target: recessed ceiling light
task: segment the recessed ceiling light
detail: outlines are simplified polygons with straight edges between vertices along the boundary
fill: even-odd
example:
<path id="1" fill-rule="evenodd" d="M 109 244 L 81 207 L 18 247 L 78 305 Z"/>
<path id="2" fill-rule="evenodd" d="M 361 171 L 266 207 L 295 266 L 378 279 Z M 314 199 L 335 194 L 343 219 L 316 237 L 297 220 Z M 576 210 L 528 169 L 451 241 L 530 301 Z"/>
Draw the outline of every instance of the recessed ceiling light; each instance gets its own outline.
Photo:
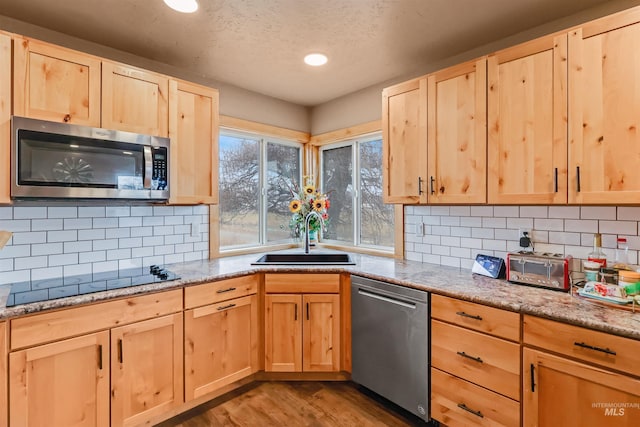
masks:
<path id="1" fill-rule="evenodd" d="M 305 56 L 304 61 L 307 64 L 313 66 L 320 66 L 326 64 L 328 60 L 327 56 L 323 54 L 317 53 L 313 53 Z"/>
<path id="2" fill-rule="evenodd" d="M 198 10 L 198 4 L 196 0 L 164 0 L 165 4 L 171 8 L 177 11 L 185 13 L 192 13 Z"/>

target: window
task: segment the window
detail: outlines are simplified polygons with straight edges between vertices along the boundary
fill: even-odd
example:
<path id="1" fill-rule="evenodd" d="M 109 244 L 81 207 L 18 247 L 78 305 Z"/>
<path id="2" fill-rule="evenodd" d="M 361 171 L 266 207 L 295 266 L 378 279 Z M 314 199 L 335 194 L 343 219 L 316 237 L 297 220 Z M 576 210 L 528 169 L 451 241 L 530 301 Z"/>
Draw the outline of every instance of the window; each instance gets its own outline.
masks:
<path id="1" fill-rule="evenodd" d="M 388 250 L 394 247 L 394 205 L 385 205 L 382 200 L 382 139 L 380 133 L 361 138 L 324 146 L 320 148 L 321 187 L 328 195 L 331 202 L 329 213 L 330 219 L 322 239 L 346 245 L 363 246 Z"/>
<path id="2" fill-rule="evenodd" d="M 293 142 L 276 141 L 253 134 L 227 131 L 221 131 L 219 141 L 219 183 L 220 205 L 220 246 L 221 250 L 245 247 L 253 247 L 273 243 L 289 241 L 291 234 L 289 227 L 290 213 L 288 207 L 291 196 L 291 189 L 297 187 L 301 180 L 302 144 Z"/>

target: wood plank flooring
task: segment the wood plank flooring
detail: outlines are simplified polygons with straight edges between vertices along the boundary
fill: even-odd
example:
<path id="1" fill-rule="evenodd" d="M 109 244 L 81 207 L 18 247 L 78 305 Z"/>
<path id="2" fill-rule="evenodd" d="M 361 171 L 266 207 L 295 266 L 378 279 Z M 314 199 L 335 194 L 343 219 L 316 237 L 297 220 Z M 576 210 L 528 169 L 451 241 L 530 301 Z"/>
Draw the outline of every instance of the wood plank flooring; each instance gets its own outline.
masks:
<path id="1" fill-rule="evenodd" d="M 207 427 L 211 426 L 260 427 L 278 426 L 343 427 L 387 426 L 391 427 L 430 426 L 422 420 L 350 382 L 319 382 L 315 381 L 275 382 L 254 382 L 162 423 L 155 427 Z"/>

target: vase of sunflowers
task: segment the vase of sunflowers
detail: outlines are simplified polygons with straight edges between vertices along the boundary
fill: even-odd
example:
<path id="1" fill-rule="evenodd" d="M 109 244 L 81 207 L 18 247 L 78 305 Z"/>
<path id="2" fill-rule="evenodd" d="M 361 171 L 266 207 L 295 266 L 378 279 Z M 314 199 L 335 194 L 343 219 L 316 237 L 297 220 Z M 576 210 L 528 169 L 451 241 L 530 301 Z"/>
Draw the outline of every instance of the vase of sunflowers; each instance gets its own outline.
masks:
<path id="1" fill-rule="evenodd" d="M 289 209 L 292 214 L 289 225 L 293 236 L 297 238 L 304 239 L 305 233 L 305 221 L 311 212 L 316 212 L 322 219 L 313 214 L 309 219 L 309 235 L 310 245 L 314 246 L 318 239 L 318 234 L 329 219 L 328 212 L 330 205 L 329 197 L 318 189 L 315 184 L 315 180 L 310 176 L 304 176 L 302 188 L 291 188 L 292 198 L 289 204 Z"/>

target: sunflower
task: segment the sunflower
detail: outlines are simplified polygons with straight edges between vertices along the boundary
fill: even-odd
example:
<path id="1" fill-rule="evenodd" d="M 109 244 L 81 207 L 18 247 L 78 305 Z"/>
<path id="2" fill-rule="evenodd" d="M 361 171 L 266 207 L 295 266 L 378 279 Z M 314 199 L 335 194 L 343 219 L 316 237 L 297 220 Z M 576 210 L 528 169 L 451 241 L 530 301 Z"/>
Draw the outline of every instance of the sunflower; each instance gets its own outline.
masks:
<path id="1" fill-rule="evenodd" d="M 315 186 L 313 185 L 308 185 L 304 186 L 304 193 L 307 195 L 311 195 L 315 193 Z"/>
<path id="2" fill-rule="evenodd" d="M 292 200 L 289 205 L 289 210 L 293 213 L 300 211 L 301 207 L 301 202 L 298 200 Z"/>
<path id="3" fill-rule="evenodd" d="M 323 199 L 318 199 L 313 202 L 313 209 L 316 211 L 320 212 L 324 210 L 325 208 L 325 200 Z"/>

